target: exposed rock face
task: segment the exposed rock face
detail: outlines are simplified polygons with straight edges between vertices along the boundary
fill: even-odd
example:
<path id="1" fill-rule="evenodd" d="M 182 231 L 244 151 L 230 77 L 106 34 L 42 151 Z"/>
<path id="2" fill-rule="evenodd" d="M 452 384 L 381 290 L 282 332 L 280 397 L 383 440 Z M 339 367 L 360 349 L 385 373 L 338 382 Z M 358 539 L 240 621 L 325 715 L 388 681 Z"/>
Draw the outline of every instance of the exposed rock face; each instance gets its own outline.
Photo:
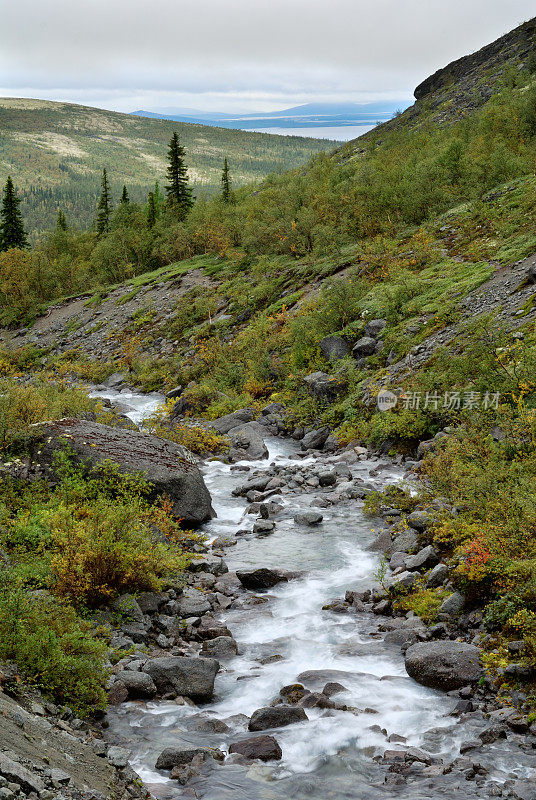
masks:
<path id="1" fill-rule="evenodd" d="M 258 759 L 265 762 L 274 760 L 278 760 L 282 758 L 282 751 L 277 741 L 274 737 L 267 735 L 255 737 L 232 743 L 229 748 L 229 753 L 238 753 L 249 759 Z"/>
<path id="2" fill-rule="evenodd" d="M 210 495 L 191 453 L 185 448 L 170 441 L 136 431 L 125 430 L 79 419 L 64 419 L 53 422 L 43 423 L 35 427 L 36 437 L 33 456 L 50 474 L 54 474 L 54 453 L 61 449 L 72 453 L 76 462 L 85 464 L 90 470 L 105 461 L 112 461 L 123 474 L 144 473 L 154 488 L 154 496 L 167 495 L 173 502 L 173 514 L 189 525 L 197 525 L 214 517 Z"/>
<path id="3" fill-rule="evenodd" d="M 338 360 L 345 357 L 349 353 L 350 349 L 346 340 L 340 336 L 333 335 L 325 337 L 320 341 L 319 346 L 321 352 L 325 359 L 331 361 Z"/>
<path id="4" fill-rule="evenodd" d="M 250 731 L 259 731 L 286 726 L 307 720 L 308 718 L 304 710 L 300 707 L 292 706 L 277 706 L 257 709 L 253 714 L 250 720 L 248 727 Z"/>
<path id="5" fill-rule="evenodd" d="M 478 681 L 482 674 L 482 667 L 480 663 L 480 651 L 476 646 L 454 641 L 442 641 L 419 643 L 414 645 L 407 650 L 405 660 L 406 670 L 412 678 L 423 685 L 447 691 L 458 689 Z"/>
<path id="6" fill-rule="evenodd" d="M 215 659 L 199 658 L 189 658 L 177 656 L 168 656 L 148 660 L 144 666 L 144 670 L 153 680 L 160 694 L 169 694 L 185 696 L 197 701 L 207 701 L 211 699 L 214 689 L 214 680 L 219 668 L 219 663 Z"/>
<path id="7" fill-rule="evenodd" d="M 451 63 L 446 67 L 439 70 L 420 84 L 415 90 L 414 95 L 416 99 L 420 100 L 432 93 L 440 91 L 450 86 L 457 86 L 462 80 L 465 85 L 479 77 L 479 69 L 485 66 L 488 73 L 498 69 L 508 60 L 516 57 L 521 60 L 527 57 L 533 45 L 532 37 L 536 31 L 536 22 L 531 20 L 473 54 L 466 56 Z M 488 74 L 487 79 L 488 90 L 492 76 Z"/>

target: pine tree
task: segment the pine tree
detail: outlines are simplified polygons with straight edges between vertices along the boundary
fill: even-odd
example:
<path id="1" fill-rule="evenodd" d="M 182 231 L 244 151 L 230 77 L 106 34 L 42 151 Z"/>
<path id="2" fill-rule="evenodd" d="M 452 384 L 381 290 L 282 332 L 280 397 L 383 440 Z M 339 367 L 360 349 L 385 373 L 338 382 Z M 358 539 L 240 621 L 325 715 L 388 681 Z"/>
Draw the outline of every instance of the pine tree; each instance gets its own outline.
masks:
<path id="1" fill-rule="evenodd" d="M 103 169 L 103 172 L 101 186 L 101 196 L 97 208 L 97 218 L 96 222 L 97 228 L 97 232 L 100 237 L 109 231 L 109 227 L 111 211 L 111 204 L 109 187 L 106 169 Z"/>
<path id="2" fill-rule="evenodd" d="M 126 205 L 130 203 L 130 199 L 128 193 L 126 185 L 123 186 L 122 194 L 120 199 L 120 203 Z"/>
<path id="3" fill-rule="evenodd" d="M 23 248 L 27 246 L 27 240 L 21 213 L 19 209 L 20 200 L 17 195 L 10 175 L 5 185 L 0 213 L 0 251 L 4 251 L 12 248 Z"/>
<path id="4" fill-rule="evenodd" d="M 68 227 L 66 219 L 64 212 L 60 209 L 59 211 L 58 209 L 57 222 L 57 230 L 66 231 L 68 230 Z"/>
<path id="5" fill-rule="evenodd" d="M 189 186 L 187 168 L 184 160 L 185 154 L 184 148 L 180 144 L 178 135 L 175 131 L 170 142 L 168 153 L 168 162 L 167 177 L 169 182 L 166 186 L 167 197 L 170 205 L 176 212 L 179 220 L 183 220 L 187 216 L 188 212 L 193 205 L 192 190 Z"/>
<path id="6" fill-rule="evenodd" d="M 157 216 L 157 210 L 155 202 L 155 197 L 154 192 L 150 191 L 148 195 L 147 221 L 148 227 L 153 228 L 155 224 Z"/>
<path id="7" fill-rule="evenodd" d="M 225 157 L 221 180 L 222 190 L 222 198 L 225 203 L 230 203 L 232 198 L 230 172 L 227 157 Z"/>

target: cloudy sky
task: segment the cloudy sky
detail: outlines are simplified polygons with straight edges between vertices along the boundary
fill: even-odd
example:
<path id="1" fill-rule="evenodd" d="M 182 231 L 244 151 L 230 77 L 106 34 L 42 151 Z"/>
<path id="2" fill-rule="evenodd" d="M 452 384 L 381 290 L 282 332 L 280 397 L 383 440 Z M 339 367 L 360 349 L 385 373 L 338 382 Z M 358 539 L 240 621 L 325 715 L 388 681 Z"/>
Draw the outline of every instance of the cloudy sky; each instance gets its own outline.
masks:
<path id="1" fill-rule="evenodd" d="M 186 107 L 228 111 L 273 110 L 312 100 L 383 100 L 409 102 L 415 85 L 436 69 L 456 58 L 479 48 L 535 14 L 535 0 L 0 0 L 0 95 L 64 100 L 124 111 L 141 108 Z"/>

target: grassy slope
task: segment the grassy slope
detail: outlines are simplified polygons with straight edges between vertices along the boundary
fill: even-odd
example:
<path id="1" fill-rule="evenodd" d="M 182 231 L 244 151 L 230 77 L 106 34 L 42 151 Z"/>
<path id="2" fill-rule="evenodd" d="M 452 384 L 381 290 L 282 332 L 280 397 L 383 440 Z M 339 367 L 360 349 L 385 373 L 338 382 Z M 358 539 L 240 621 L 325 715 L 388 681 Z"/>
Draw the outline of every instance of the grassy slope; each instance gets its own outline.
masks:
<path id="1" fill-rule="evenodd" d="M 132 199 L 141 200 L 157 179 L 163 182 L 166 166 L 166 150 L 173 131 L 177 131 L 186 149 L 191 178 L 197 190 L 212 191 L 219 186 L 223 156 L 228 157 L 236 185 L 259 179 L 269 173 L 290 169 L 303 163 L 313 154 L 331 148 L 333 143 L 323 140 L 268 135 L 144 118 L 83 106 L 46 101 L 0 98 L 0 178 L 11 174 L 16 185 L 22 190 L 24 199 L 23 209 L 30 230 L 47 228 L 53 224 L 58 205 L 64 209 L 75 225 L 88 225 L 92 219 L 102 168 L 106 165 L 116 198 L 123 184 L 128 186 Z"/>

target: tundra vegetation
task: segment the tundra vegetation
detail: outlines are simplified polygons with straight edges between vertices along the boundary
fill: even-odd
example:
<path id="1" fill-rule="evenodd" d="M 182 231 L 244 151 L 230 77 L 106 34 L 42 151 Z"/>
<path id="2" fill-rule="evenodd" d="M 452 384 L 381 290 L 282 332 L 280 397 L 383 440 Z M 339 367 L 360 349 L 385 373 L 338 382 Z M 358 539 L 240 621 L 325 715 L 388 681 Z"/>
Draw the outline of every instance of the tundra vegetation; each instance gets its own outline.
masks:
<path id="1" fill-rule="evenodd" d="M 498 321 L 499 305 L 474 319 L 464 311 L 463 300 L 497 271 L 536 252 L 536 89 L 531 61 L 522 69 L 507 70 L 486 104 L 439 125 L 423 106 L 418 124 L 407 125 L 404 115 L 330 154 L 316 154 L 306 166 L 241 187 L 232 182 L 232 160 L 222 162 L 221 193 L 193 202 L 184 182 L 177 197 L 171 173 L 167 199 L 156 186 L 146 203 L 130 201 L 128 192 L 91 230 L 76 230 L 65 217 L 32 247 L 6 248 L 0 255 L 0 313 L 4 326 L 28 325 L 47 306 L 62 297 L 84 293 L 96 306 L 114 285 L 127 282 L 131 293 L 196 268 L 211 281 L 188 289 L 170 318 L 155 323 L 152 308 L 142 308 L 122 334 L 123 349 L 115 364 L 97 362 L 79 348 L 62 353 L 33 346 L 1 354 L 0 442 L 5 458 L 24 458 L 32 422 L 96 410 L 85 394 L 62 383 L 67 376 L 99 381 L 115 368 L 128 369 L 131 382 L 150 390 L 182 385 L 189 416 L 211 419 L 246 406 L 259 410 L 270 401 L 284 402 L 293 425 L 329 425 L 341 444 L 360 443 L 411 455 L 421 441 L 436 438 L 424 458 L 424 500 L 439 495 L 460 512 L 437 511 L 426 536 L 450 563 L 454 582 L 472 607 L 483 609 L 488 632 L 487 667 L 504 694 L 516 687 L 516 679 L 500 670 L 513 659 L 507 642 L 524 639 L 523 665 L 536 669 L 536 381 L 536 332 L 531 298 L 516 310 L 516 333 Z M 67 458 L 57 485 L 3 481 L 0 535 L 6 580 L 0 599 L 0 655 L 15 657 L 28 676 L 68 702 L 88 706 L 102 699 L 104 652 L 97 632 L 85 623 L 89 612 L 118 593 L 156 586 L 164 574 L 180 572 L 190 557 L 182 545 L 189 536 L 170 517 L 168 507 L 148 504 L 143 482 L 126 482 L 112 471 L 85 481 Z M 456 340 L 438 346 L 394 382 L 401 398 L 394 409 L 380 413 L 374 401 L 391 364 L 416 351 L 426 338 L 456 326 Z M 383 348 L 364 359 L 326 360 L 318 345 L 329 334 L 355 343 L 369 319 L 384 319 Z M 443 598 L 442 591 L 418 585 L 397 601 L 432 622 Z M 201 454 L 219 448 L 222 442 L 186 427 L 175 429 L 176 441 Z M 327 373 L 339 389 L 325 396 L 312 395 L 303 378 L 318 369 Z M 408 398 L 452 395 L 497 398 L 493 403 L 406 402 Z M 177 342 L 172 354 L 156 358 L 149 351 L 158 335 Z M 154 524 L 166 531 L 167 544 L 149 545 Z M 159 435 L 171 435 L 159 416 L 146 424 Z M 170 169 L 189 154 L 171 145 Z M 29 594 L 44 591 L 31 614 L 26 613 Z M 388 500 L 408 511 L 407 496 Z M 19 379 L 31 373 L 30 385 Z"/>

